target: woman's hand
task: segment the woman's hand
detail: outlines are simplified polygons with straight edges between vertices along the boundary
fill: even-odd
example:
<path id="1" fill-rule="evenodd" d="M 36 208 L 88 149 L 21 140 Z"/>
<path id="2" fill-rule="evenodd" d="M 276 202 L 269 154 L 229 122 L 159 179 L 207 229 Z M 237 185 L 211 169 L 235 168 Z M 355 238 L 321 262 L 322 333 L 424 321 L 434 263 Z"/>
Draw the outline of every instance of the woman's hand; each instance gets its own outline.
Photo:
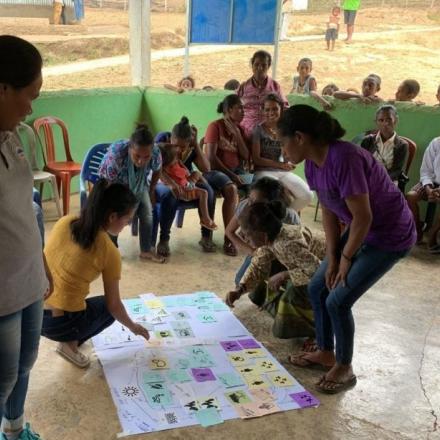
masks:
<path id="1" fill-rule="evenodd" d="M 340 282 L 344 288 L 345 286 L 346 288 L 346 279 L 352 264 L 351 260 L 344 257 L 341 257 L 341 259 L 339 265 L 339 269 L 335 278 L 334 281 L 332 288 L 333 289 L 337 287 Z"/>
<path id="2" fill-rule="evenodd" d="M 280 166 L 281 169 L 287 171 L 291 171 L 295 169 L 296 167 L 295 165 L 290 162 L 282 162 Z"/>
<path id="3" fill-rule="evenodd" d="M 183 194 L 183 190 L 178 184 L 174 183 L 171 185 L 170 186 L 171 190 L 176 199 L 180 199 L 181 198 Z"/>
<path id="4" fill-rule="evenodd" d="M 147 341 L 151 338 L 150 337 L 148 330 L 140 324 L 135 323 L 130 329 L 135 335 L 144 337 Z"/>
<path id="5" fill-rule="evenodd" d="M 334 287 L 336 276 L 338 275 L 339 269 L 339 264 L 337 260 L 335 259 L 331 259 L 333 260 L 329 260 L 327 268 L 325 275 L 325 283 L 328 290 L 332 290 Z"/>
<path id="6" fill-rule="evenodd" d="M 241 176 L 238 175 L 234 175 L 234 177 L 232 177 L 232 181 L 239 187 L 244 185 L 245 183 Z"/>
<path id="7" fill-rule="evenodd" d="M 232 135 L 237 136 L 241 136 L 241 133 L 237 125 L 232 121 L 228 118 L 225 117 L 224 119 L 226 128 Z"/>
<path id="8" fill-rule="evenodd" d="M 276 274 L 269 278 L 268 283 L 269 288 L 272 290 L 278 291 L 282 285 L 286 282 L 289 277 L 289 276 L 288 272 L 284 271 L 286 272 L 281 272 Z"/>
<path id="9" fill-rule="evenodd" d="M 228 293 L 225 301 L 228 306 L 232 308 L 234 307 L 234 302 L 238 300 L 241 296 L 242 294 L 239 290 L 229 291 Z"/>
<path id="10" fill-rule="evenodd" d="M 191 173 L 188 179 L 190 181 L 194 183 L 194 184 L 198 182 L 202 179 L 202 174 L 200 172 L 196 171 L 195 171 Z"/>

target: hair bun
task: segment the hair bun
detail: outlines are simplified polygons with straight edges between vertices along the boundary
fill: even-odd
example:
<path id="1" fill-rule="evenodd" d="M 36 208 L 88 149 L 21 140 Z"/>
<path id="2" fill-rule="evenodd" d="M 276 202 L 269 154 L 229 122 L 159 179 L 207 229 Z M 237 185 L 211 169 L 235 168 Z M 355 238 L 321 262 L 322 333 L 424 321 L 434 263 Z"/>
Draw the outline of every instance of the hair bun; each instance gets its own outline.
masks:
<path id="1" fill-rule="evenodd" d="M 182 116 L 181 121 L 180 119 L 180 124 L 185 125 L 189 125 L 189 120 L 186 116 Z"/>

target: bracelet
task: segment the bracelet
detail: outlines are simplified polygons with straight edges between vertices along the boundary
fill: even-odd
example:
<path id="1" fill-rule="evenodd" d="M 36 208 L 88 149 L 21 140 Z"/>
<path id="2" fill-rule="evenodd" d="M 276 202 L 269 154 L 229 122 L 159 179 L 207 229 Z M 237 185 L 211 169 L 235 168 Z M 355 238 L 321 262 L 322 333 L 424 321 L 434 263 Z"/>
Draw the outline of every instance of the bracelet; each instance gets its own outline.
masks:
<path id="1" fill-rule="evenodd" d="M 343 258 L 345 258 L 347 261 L 352 262 L 352 258 L 350 258 L 347 256 L 342 252 L 342 254 L 341 254 Z"/>

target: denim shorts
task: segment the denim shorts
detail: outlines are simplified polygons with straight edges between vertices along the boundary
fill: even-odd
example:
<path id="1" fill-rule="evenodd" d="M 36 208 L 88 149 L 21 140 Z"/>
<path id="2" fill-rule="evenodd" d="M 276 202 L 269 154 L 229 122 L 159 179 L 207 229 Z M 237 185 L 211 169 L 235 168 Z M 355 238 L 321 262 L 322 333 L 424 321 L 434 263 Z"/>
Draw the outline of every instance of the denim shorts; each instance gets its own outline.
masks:
<path id="1" fill-rule="evenodd" d="M 354 25 L 357 12 L 356 10 L 344 10 L 344 23 L 347 25 Z"/>
<path id="2" fill-rule="evenodd" d="M 229 176 L 220 171 L 214 170 L 204 174 L 205 179 L 206 179 L 211 187 L 216 191 L 222 191 L 224 188 L 226 186 L 233 183 Z"/>
<path id="3" fill-rule="evenodd" d="M 333 41 L 337 40 L 338 36 L 338 32 L 337 29 L 333 28 L 330 28 L 326 30 L 325 39 L 327 41 Z"/>

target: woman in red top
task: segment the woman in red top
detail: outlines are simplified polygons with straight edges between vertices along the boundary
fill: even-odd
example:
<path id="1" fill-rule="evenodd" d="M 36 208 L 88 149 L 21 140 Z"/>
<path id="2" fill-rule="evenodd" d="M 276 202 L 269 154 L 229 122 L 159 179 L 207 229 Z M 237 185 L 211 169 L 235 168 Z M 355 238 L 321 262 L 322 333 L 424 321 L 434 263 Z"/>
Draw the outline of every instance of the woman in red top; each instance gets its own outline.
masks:
<path id="1" fill-rule="evenodd" d="M 240 124 L 243 119 L 244 113 L 243 104 L 237 95 L 233 94 L 225 97 L 223 101 L 219 104 L 217 109 L 218 113 L 223 113 L 223 118 L 214 121 L 209 124 L 204 139 L 205 151 L 211 166 L 211 171 L 205 174 L 205 178 L 213 189 L 221 192 L 225 199 L 222 208 L 224 227 L 228 225 L 234 214 L 238 201 L 238 195 L 237 188 L 245 188 L 250 181 L 245 181 L 249 176 L 244 169 L 243 164 L 249 160 L 250 155 L 249 150 L 244 140 L 244 134 Z M 237 250 L 225 235 L 224 251 L 227 255 L 236 256 Z"/>

